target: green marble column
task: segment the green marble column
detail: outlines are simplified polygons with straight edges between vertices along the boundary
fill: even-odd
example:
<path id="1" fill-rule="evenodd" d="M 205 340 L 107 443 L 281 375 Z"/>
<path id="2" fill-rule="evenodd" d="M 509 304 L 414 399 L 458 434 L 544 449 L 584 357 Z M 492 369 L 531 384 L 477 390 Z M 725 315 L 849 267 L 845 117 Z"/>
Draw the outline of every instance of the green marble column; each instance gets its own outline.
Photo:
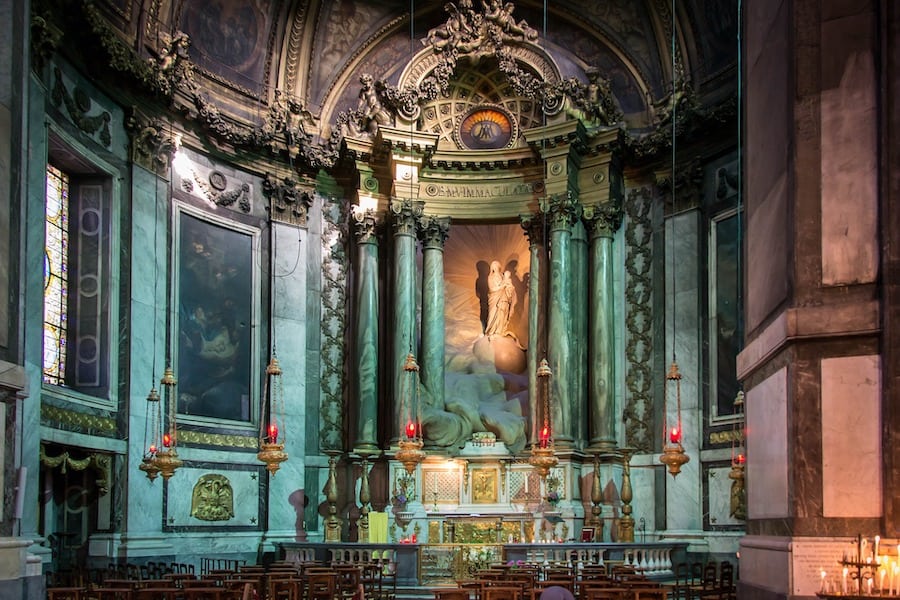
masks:
<path id="1" fill-rule="evenodd" d="M 571 231 L 578 214 L 579 206 L 570 193 L 549 198 L 550 262 L 549 306 L 548 315 L 548 360 L 554 375 L 551 380 L 551 408 L 553 435 L 557 448 L 571 448 L 574 443 L 573 403 L 572 380 L 570 370 L 573 366 L 572 329 L 572 292 Z"/>
<path id="2" fill-rule="evenodd" d="M 588 336 L 589 314 L 588 310 L 589 260 L 589 247 L 587 234 L 581 220 L 577 219 L 573 225 L 570 243 L 571 275 L 571 339 L 572 359 L 569 372 L 573 426 L 572 433 L 578 447 L 584 447 L 584 441 L 588 439 Z"/>
<path id="3" fill-rule="evenodd" d="M 422 385 L 427 392 L 423 397 L 432 406 L 444 409 L 444 369 L 445 341 L 443 248 L 449 232 L 450 217 L 432 217 L 423 218 L 420 234 L 423 244 L 422 334 L 421 366 L 420 375 Z"/>
<path id="4" fill-rule="evenodd" d="M 527 368 L 529 380 L 529 412 L 530 430 L 528 436 L 528 444 L 534 444 L 537 440 L 539 409 L 537 370 L 540 360 L 546 356 L 546 296 L 547 282 L 546 221 L 543 213 L 532 214 L 520 216 L 521 224 L 529 240 L 530 261 L 529 282 L 528 348 L 527 359 Z"/>
<path id="5" fill-rule="evenodd" d="M 613 206 L 593 207 L 585 208 L 584 220 L 590 232 L 591 242 L 590 339 L 589 374 L 589 400 L 590 450 L 595 451 L 606 451 L 616 447 L 616 422 L 614 388 L 615 373 L 614 326 L 613 240 L 622 220 L 621 209 Z"/>
<path id="6" fill-rule="evenodd" d="M 395 436 L 400 434 L 401 422 L 401 411 L 405 400 L 401 398 L 403 375 L 403 367 L 407 354 L 415 351 L 415 323 L 416 307 L 415 284 L 416 250 L 416 234 L 418 222 L 422 215 L 424 202 L 418 201 L 394 199 L 391 203 L 392 220 L 394 240 L 393 303 L 393 333 L 392 360 L 394 415 Z"/>
<path id="7" fill-rule="evenodd" d="M 359 412 L 358 417 L 354 452 L 362 456 L 367 456 L 379 453 L 377 436 L 378 364 L 378 338 L 379 334 L 378 313 L 378 242 L 376 234 L 377 218 L 372 209 L 354 213 L 358 246 L 357 299 L 357 308 L 355 332 L 356 340 L 356 367 L 355 371 L 358 407 Z"/>

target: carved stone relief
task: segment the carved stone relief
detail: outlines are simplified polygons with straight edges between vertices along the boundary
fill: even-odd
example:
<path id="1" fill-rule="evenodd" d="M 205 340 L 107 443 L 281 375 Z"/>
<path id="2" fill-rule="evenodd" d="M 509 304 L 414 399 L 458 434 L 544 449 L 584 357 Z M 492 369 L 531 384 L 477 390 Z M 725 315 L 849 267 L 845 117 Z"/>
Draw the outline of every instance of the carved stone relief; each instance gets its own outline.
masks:
<path id="1" fill-rule="evenodd" d="M 191 505 L 191 516 L 200 520 L 209 521 L 225 521 L 234 517 L 233 490 L 230 481 L 224 475 L 216 474 L 206 474 L 199 478 L 193 489 Z"/>

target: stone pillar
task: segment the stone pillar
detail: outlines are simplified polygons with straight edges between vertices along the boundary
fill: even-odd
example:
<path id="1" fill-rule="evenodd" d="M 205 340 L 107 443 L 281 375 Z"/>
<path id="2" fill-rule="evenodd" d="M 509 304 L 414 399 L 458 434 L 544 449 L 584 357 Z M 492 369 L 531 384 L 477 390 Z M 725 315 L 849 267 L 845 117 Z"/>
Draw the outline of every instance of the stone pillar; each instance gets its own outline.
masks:
<path id="1" fill-rule="evenodd" d="M 528 336 L 527 368 L 528 372 L 530 405 L 529 409 L 530 431 L 527 439 L 530 444 L 536 443 L 539 424 L 539 395 L 537 372 L 539 361 L 547 355 L 546 326 L 546 297 L 547 283 L 546 220 L 545 215 L 540 212 L 534 215 L 521 215 L 521 224 L 528 237 L 530 254 Z"/>
<path id="2" fill-rule="evenodd" d="M 572 434 L 578 447 L 582 447 L 589 436 L 588 384 L 589 330 L 588 288 L 589 284 L 589 247 L 588 236 L 584 226 L 579 218 L 573 224 L 570 245 L 571 275 L 571 343 L 572 357 L 569 376 L 570 382 L 572 414 Z"/>
<path id="3" fill-rule="evenodd" d="M 621 208 L 608 205 L 599 207 L 585 207 L 584 220 L 590 232 L 590 268 L 591 272 L 590 307 L 590 353 L 588 361 L 589 377 L 589 441 L 591 450 L 601 452 L 615 448 L 617 438 L 614 390 L 615 370 L 614 333 L 614 287 L 613 242 L 614 236 L 622 221 Z"/>
<path id="4" fill-rule="evenodd" d="M 424 396 L 431 405 L 439 409 L 444 409 L 444 333 L 445 329 L 444 308 L 444 279 L 443 248 L 449 232 L 450 217 L 424 217 L 420 234 L 423 244 L 422 334 L 421 366 L 420 375 L 422 385 L 427 392 Z"/>
<path id="5" fill-rule="evenodd" d="M 404 370 L 403 367 L 407 353 L 414 352 L 416 304 L 415 286 L 416 250 L 416 236 L 417 224 L 423 212 L 424 202 L 411 200 L 395 200 L 391 201 L 391 207 L 394 242 L 394 264 L 393 281 L 394 285 L 392 371 L 393 381 L 394 427 L 400 427 Z M 399 428 L 394 435 L 400 433 Z"/>
<path id="6" fill-rule="evenodd" d="M 356 227 L 358 259 L 357 272 L 357 312 L 354 330 L 356 338 L 355 372 L 358 408 L 357 426 L 354 452 L 363 457 L 379 453 L 377 436 L 378 430 L 377 418 L 378 386 L 378 338 L 379 334 L 378 305 L 378 242 L 376 234 L 377 220 L 374 210 L 359 210 L 354 213 Z"/>
<path id="7" fill-rule="evenodd" d="M 548 326 L 548 361 L 555 376 L 551 380 L 551 421 L 556 448 L 571 448 L 574 442 L 573 395 L 571 388 L 572 378 L 567 376 L 573 361 L 571 300 L 572 276 L 570 251 L 571 229 L 578 215 L 578 205 L 569 193 L 548 198 L 546 209 L 548 213 L 550 236 L 550 272 Z"/>

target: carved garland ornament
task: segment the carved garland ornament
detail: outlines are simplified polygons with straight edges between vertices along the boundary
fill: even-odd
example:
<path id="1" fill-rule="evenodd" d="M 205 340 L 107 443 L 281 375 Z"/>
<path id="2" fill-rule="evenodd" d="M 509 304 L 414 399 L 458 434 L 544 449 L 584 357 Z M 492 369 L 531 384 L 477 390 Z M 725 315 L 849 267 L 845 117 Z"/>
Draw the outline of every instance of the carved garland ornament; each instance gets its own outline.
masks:
<path id="1" fill-rule="evenodd" d="M 100 495 L 105 495 L 109 492 L 111 465 L 111 456 L 106 454 L 93 453 L 82 459 L 74 459 L 67 450 L 54 457 L 48 456 L 46 452 L 46 446 L 41 444 L 39 450 L 39 460 L 42 465 L 49 468 L 59 468 L 64 475 L 69 468 L 75 471 L 82 471 L 90 467 L 96 471 L 98 477 L 95 481 Z"/>
<path id="2" fill-rule="evenodd" d="M 652 204 L 652 197 L 647 189 L 631 190 L 625 208 L 628 217 L 625 231 L 626 253 L 625 263 L 626 275 L 626 385 L 627 393 L 624 413 L 626 445 L 643 452 L 653 451 L 653 412 L 651 388 L 653 379 L 651 369 L 653 347 L 652 342 L 652 287 L 651 274 L 652 262 L 651 241 L 653 230 L 649 215 Z"/>

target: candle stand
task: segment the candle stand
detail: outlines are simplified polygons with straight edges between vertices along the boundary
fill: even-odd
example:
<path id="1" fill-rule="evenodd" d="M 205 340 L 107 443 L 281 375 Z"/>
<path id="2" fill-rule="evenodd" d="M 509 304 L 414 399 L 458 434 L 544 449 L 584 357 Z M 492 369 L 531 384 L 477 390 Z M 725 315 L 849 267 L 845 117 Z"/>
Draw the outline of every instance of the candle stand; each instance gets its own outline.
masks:
<path id="1" fill-rule="evenodd" d="M 890 587 L 885 588 L 885 569 L 879 569 L 879 548 L 880 538 L 876 535 L 873 545 L 869 546 L 869 541 L 858 533 L 852 553 L 843 553 L 842 559 L 838 563 L 841 568 L 840 582 L 826 579 L 826 571 L 822 571 L 822 582 L 819 590 L 816 595 L 820 598 L 831 599 L 846 599 L 888 597 L 900 595 L 900 590 L 894 589 L 895 582 L 892 576 Z M 900 580 L 895 584 L 900 588 Z"/>

